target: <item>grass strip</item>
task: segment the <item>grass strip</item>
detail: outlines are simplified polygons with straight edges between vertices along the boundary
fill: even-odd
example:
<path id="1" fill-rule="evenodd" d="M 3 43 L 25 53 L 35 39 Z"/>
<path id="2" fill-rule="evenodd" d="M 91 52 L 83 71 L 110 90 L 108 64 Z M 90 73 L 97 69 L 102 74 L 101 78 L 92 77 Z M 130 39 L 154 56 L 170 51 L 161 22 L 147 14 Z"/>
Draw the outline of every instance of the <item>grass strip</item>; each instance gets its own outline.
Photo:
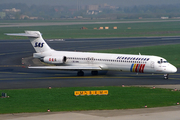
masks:
<path id="1" fill-rule="evenodd" d="M 49 109 L 54 112 L 55 111 L 62 111 L 97 110 L 102 110 L 107 109 L 105 110 L 118 109 L 129 109 L 142 108 L 146 105 L 149 107 L 154 107 L 171 106 L 176 105 L 177 102 L 180 101 L 180 92 L 178 91 L 174 91 L 167 89 L 155 89 L 140 87 L 117 87 L 112 86 L 108 87 L 77 87 L 63 88 L 41 89 L 28 89 L 6 90 L 0 90 L 0 94 L 2 92 L 7 93 L 7 95 L 11 97 L 7 98 L 0 98 L 0 114 L 11 113 L 34 112 L 46 112 L 48 108 Z M 85 90 L 109 90 L 109 95 L 105 96 L 79 96 L 77 97 L 73 95 L 74 91 L 82 91 Z"/>
<path id="2" fill-rule="evenodd" d="M 17 37 L 7 36 L 3 34 L 5 33 L 21 33 L 25 31 L 26 30 L 32 30 L 39 31 L 43 33 L 43 37 L 46 39 L 75 38 L 105 38 L 110 37 L 108 38 L 115 37 L 138 37 L 157 36 L 179 36 L 180 34 L 180 21 L 176 21 L 172 22 L 159 22 L 139 23 L 122 23 L 102 24 L 94 24 L 74 25 L 70 25 L 42 26 L 19 27 L 5 27 L 1 29 L 0 30 L 0 38 L 1 40 L 8 39 L 25 39 L 22 37 Z M 81 30 L 82 26 L 88 28 L 85 30 Z M 116 30 L 112 29 L 115 25 L 118 29 Z M 103 30 L 99 30 L 99 26 L 104 28 Z M 106 31 L 105 27 L 110 27 Z M 96 29 L 93 28 L 98 28 Z"/>

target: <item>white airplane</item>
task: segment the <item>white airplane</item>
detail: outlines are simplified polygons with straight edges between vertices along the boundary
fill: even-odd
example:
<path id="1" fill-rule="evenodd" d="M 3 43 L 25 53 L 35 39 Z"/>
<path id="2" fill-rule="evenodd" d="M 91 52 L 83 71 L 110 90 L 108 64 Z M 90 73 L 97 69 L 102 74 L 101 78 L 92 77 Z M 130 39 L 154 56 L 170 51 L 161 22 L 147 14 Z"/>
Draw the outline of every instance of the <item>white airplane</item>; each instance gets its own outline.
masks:
<path id="1" fill-rule="evenodd" d="M 99 71 L 103 70 L 114 71 L 124 71 L 140 73 L 160 73 L 164 74 L 164 79 L 168 79 L 168 74 L 177 72 L 177 68 L 171 64 L 167 62 L 167 60 L 161 57 L 155 56 L 144 55 L 138 54 L 140 55 L 120 54 L 112 54 L 100 53 L 80 52 L 58 51 L 51 49 L 42 37 L 41 33 L 38 31 L 25 31 L 25 33 L 17 33 L 7 34 L 5 35 L 18 36 L 25 36 L 29 38 L 31 43 L 37 53 L 32 54 L 34 58 L 38 58 L 42 61 L 49 64 L 54 64 L 51 66 L 32 66 L 27 68 L 44 69 L 63 70 L 67 70 L 78 71 L 77 74 L 79 76 L 84 76 L 84 72 L 82 71 L 86 70 L 91 71 L 92 76 L 93 75 L 97 75 Z"/>

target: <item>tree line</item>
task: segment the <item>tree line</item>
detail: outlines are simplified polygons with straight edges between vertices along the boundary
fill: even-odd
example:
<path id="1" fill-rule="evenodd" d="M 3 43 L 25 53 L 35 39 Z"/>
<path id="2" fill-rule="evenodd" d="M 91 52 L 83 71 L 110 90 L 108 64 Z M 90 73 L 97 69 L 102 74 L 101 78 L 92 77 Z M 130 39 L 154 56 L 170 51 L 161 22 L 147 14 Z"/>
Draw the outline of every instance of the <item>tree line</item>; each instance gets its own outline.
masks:
<path id="1" fill-rule="evenodd" d="M 87 8 L 85 7 L 81 8 L 81 6 L 77 11 L 77 7 L 76 5 L 72 6 L 56 5 L 53 6 L 49 5 L 29 5 L 21 3 L 11 3 L 7 4 L 0 4 L 0 11 L 1 15 L 4 11 L 5 12 L 5 15 L 2 19 L 10 19 L 11 15 L 15 17 L 15 19 L 20 19 L 20 16 L 23 15 L 31 16 L 36 17 L 47 19 L 53 19 L 70 18 L 74 18 L 78 16 L 82 16 L 82 18 L 103 18 L 122 19 L 128 19 L 147 18 L 159 18 L 163 16 L 170 17 L 168 18 L 180 17 L 180 4 L 172 5 L 141 5 L 137 6 L 121 7 L 116 7 L 115 9 L 107 8 L 100 8 L 99 11 L 102 11 L 98 14 L 87 14 Z M 19 9 L 22 11 L 18 12 L 6 12 L 3 10 L 6 9 L 11 9 L 13 8 Z"/>

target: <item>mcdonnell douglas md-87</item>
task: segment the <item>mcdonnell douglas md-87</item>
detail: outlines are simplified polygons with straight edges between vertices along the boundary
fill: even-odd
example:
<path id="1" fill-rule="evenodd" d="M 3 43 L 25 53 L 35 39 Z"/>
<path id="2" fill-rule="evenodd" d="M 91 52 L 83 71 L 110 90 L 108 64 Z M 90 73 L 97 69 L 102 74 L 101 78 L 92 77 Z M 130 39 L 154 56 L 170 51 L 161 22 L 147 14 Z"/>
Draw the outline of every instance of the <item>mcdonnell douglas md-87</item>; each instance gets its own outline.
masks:
<path id="1" fill-rule="evenodd" d="M 86 70 L 91 71 L 92 76 L 93 75 L 97 75 L 99 71 L 103 70 L 112 71 L 124 71 L 140 73 L 159 73 L 164 74 L 164 79 L 168 79 L 168 75 L 171 73 L 175 73 L 177 70 L 177 68 L 171 64 L 167 62 L 167 60 L 161 57 L 155 56 L 144 55 L 116 54 L 95 53 L 85 52 L 77 52 L 61 51 L 57 51 L 53 49 L 51 49 L 42 37 L 41 33 L 38 31 L 25 31 L 25 33 L 17 33 L 7 34 L 5 35 L 18 36 L 25 36 L 29 38 L 31 43 L 37 53 L 32 54 L 34 58 L 37 58 L 44 62 L 49 64 L 53 64 L 53 66 L 32 66 L 27 68 L 43 69 L 62 70 L 68 70 L 77 71 L 77 75 L 80 76 L 84 76 L 84 72 L 82 72 Z"/>

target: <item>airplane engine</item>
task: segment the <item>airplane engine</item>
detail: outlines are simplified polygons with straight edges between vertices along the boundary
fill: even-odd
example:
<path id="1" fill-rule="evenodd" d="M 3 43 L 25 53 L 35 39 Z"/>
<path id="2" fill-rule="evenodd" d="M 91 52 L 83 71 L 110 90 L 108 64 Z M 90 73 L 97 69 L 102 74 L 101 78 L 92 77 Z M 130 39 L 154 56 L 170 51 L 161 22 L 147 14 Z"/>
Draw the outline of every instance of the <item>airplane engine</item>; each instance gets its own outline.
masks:
<path id="1" fill-rule="evenodd" d="M 48 57 L 44 57 L 42 60 L 43 62 L 51 64 L 60 64 L 65 63 L 67 58 L 65 57 L 67 56 L 57 56 L 59 57 L 53 56 L 46 56 Z"/>

